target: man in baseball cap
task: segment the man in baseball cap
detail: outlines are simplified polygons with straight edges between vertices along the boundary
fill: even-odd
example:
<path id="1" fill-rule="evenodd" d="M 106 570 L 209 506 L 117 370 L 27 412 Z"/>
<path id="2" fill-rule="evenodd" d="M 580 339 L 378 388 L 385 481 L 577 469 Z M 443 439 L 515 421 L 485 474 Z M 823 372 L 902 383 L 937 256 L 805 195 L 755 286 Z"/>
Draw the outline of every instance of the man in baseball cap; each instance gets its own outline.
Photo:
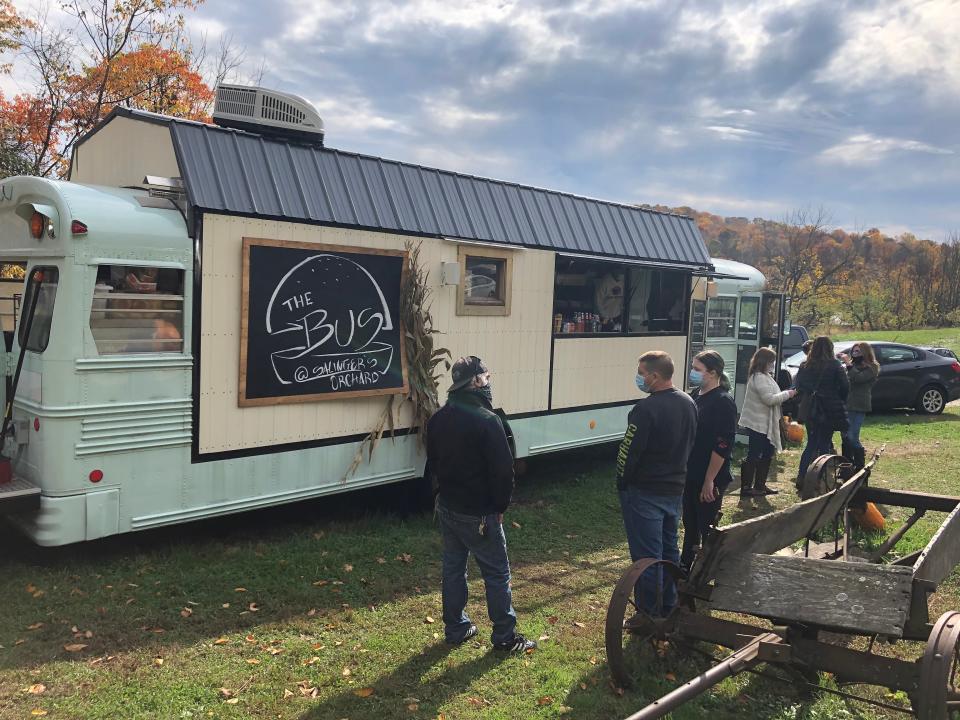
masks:
<path id="1" fill-rule="evenodd" d="M 493 409 L 490 372 L 478 356 L 465 356 L 454 362 L 447 403 L 430 418 L 427 427 L 428 467 L 436 479 L 439 490 L 437 508 L 443 543 L 442 574 L 442 600 L 446 642 L 459 645 L 479 632 L 465 613 L 467 598 L 467 562 L 471 553 L 475 557 L 485 584 L 488 613 L 493 625 L 491 640 L 496 649 L 506 652 L 523 652 L 535 648 L 537 643 L 516 632 L 516 615 L 512 605 L 511 576 L 502 519 L 511 499 L 514 478 L 512 454 L 503 423 Z"/>

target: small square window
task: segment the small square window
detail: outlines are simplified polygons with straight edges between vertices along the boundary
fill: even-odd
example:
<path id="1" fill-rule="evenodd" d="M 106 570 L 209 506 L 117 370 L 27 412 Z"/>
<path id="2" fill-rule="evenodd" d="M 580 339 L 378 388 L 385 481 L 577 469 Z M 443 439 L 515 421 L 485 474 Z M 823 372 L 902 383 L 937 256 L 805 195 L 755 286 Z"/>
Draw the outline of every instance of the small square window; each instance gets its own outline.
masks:
<path id="1" fill-rule="evenodd" d="M 505 316 L 510 314 L 510 305 L 512 258 L 508 251 L 488 250 L 477 250 L 461 246 L 460 251 L 461 279 L 458 298 L 458 315 L 498 315 Z"/>

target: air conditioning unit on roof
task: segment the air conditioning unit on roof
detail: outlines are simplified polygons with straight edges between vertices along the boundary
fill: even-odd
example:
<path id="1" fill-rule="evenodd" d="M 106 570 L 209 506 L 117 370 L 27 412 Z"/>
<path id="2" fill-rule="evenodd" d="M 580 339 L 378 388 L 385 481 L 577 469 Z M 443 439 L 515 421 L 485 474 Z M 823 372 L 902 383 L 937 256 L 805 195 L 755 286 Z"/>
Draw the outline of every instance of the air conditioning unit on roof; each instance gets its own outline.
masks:
<path id="1" fill-rule="evenodd" d="M 220 84 L 216 87 L 213 120 L 217 125 L 268 135 L 275 135 L 303 140 L 322 145 L 324 134 L 323 122 L 315 108 L 304 99 L 294 95 L 256 87 Z"/>

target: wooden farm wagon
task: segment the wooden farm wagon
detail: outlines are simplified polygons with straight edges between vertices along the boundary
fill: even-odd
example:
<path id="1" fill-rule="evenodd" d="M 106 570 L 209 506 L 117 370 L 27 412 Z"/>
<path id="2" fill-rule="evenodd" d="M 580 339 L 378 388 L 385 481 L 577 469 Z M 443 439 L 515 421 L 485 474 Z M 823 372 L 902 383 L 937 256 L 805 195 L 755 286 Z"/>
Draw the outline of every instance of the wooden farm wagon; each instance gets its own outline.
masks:
<path id="1" fill-rule="evenodd" d="M 911 702 L 910 711 L 923 720 L 938 720 L 960 714 L 960 612 L 950 611 L 931 624 L 927 600 L 960 560 L 960 498 L 873 488 L 867 484 L 880 452 L 871 463 L 848 479 L 850 468 L 840 456 L 822 456 L 808 472 L 807 483 L 826 485 L 827 491 L 783 510 L 714 530 L 687 574 L 670 562 L 641 558 L 619 580 L 610 602 L 606 620 L 606 643 L 609 666 L 616 682 L 625 687 L 643 671 L 636 640 L 670 640 L 695 650 L 697 641 L 721 645 L 735 651 L 710 669 L 631 716 L 629 720 L 659 718 L 724 679 L 762 663 L 791 668 L 811 677 L 816 671 L 831 672 L 839 684 L 877 685 L 905 692 Z M 848 553 L 849 511 L 870 502 L 913 509 L 912 516 L 866 559 Z M 634 601 L 634 586 L 648 568 L 660 568 L 666 584 L 675 582 L 680 602 L 666 617 L 653 618 L 639 610 Z M 928 511 L 948 512 L 948 517 L 924 549 L 888 564 L 882 559 L 912 525 Z M 876 641 L 926 641 L 925 653 L 914 662 L 873 653 Z M 871 638 L 866 651 L 826 641 L 825 632 Z M 809 553 L 810 538 L 834 525 L 833 545 L 815 557 Z M 712 610 L 768 619 L 769 623 L 757 624 L 732 620 L 706 613 Z M 907 709 L 833 689 L 817 688 L 903 712 Z M 796 555 L 773 554 L 802 540 L 807 551 Z"/>

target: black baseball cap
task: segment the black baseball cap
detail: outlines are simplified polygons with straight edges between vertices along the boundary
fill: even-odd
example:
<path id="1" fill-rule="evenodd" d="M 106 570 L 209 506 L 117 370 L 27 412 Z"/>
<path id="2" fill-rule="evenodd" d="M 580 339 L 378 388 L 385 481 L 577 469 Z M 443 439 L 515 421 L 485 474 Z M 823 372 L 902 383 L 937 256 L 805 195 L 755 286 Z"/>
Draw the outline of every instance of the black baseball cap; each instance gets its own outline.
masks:
<path id="1" fill-rule="evenodd" d="M 451 371 L 453 382 L 447 392 L 453 392 L 462 388 L 469 384 L 475 376 L 488 372 L 487 368 L 479 357 L 471 356 L 460 357 L 453 365 Z"/>

